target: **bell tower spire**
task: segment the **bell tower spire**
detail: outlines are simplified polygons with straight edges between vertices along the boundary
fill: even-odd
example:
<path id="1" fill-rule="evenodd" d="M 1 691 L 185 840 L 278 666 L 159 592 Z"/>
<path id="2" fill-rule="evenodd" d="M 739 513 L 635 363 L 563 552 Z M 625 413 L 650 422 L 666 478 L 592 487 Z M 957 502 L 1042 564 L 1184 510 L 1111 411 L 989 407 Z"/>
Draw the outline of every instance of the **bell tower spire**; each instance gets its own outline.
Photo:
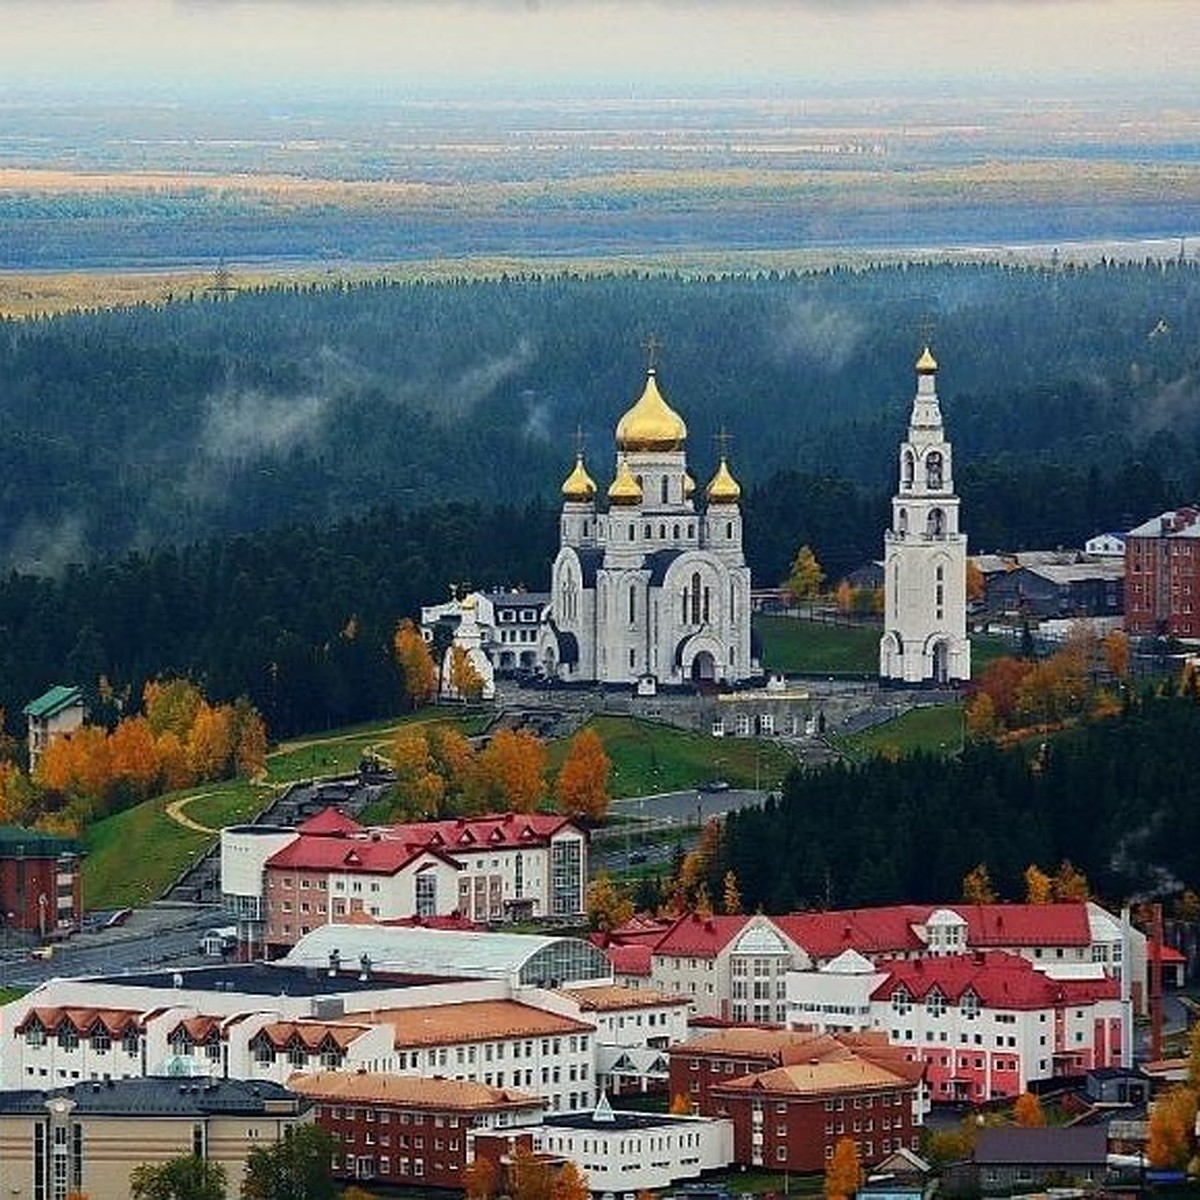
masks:
<path id="1" fill-rule="evenodd" d="M 884 535 L 885 630 L 880 643 L 880 674 L 882 681 L 906 684 L 942 684 L 970 679 L 970 645 L 966 635 L 966 536 L 959 529 L 959 499 L 953 489 L 952 447 L 946 437 L 936 388 L 937 362 L 927 344 L 915 365 L 917 383 L 906 439 L 900 444 L 898 489 L 893 499 L 891 528 Z"/>

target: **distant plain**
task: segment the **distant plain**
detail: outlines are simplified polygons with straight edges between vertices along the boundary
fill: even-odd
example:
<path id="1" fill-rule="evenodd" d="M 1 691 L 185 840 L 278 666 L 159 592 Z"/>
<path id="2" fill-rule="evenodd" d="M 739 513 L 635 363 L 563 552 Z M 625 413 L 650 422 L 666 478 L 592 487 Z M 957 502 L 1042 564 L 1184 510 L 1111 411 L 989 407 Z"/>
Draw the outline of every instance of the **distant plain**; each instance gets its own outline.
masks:
<path id="1" fill-rule="evenodd" d="M 10 104 L 0 134 L 0 313 L 23 314 L 99 304 L 161 299 L 211 286 L 219 263 L 240 288 L 276 279 L 309 282 L 380 274 L 439 277 L 541 271 L 764 271 L 930 257 L 1047 258 L 1056 251 L 1082 258 L 1172 256 L 1200 229 L 1200 114 L 1182 106 L 1145 105 L 1099 96 L 1089 100 L 716 100 L 271 106 L 232 102 L 203 111 L 161 104 L 115 108 Z"/>

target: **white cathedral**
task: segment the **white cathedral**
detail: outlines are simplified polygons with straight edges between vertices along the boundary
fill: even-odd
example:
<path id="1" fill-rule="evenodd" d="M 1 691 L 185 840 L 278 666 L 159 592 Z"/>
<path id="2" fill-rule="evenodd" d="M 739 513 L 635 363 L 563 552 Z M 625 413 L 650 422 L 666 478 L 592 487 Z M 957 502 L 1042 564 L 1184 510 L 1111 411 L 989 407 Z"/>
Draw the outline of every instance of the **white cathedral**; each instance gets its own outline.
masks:
<path id="1" fill-rule="evenodd" d="M 966 577 L 967 537 L 959 528 L 959 498 L 954 494 L 951 446 L 946 439 L 936 388 L 937 363 L 927 346 L 916 364 L 917 386 L 906 440 L 901 443 L 899 457 L 899 486 L 892 503 L 892 524 L 884 538 L 884 631 L 880 644 L 880 680 L 909 685 L 953 683 L 970 679 L 970 644 L 966 634 Z"/>
<path id="2" fill-rule="evenodd" d="M 586 468 L 581 451 L 564 485 L 559 550 L 553 565 L 550 597 L 539 632 L 538 660 L 548 677 L 562 681 L 632 686 L 642 691 L 693 683 L 734 684 L 760 673 L 751 651 L 751 577 L 743 555 L 740 490 L 723 453 L 699 509 L 685 453 L 687 430 L 684 420 L 664 399 L 652 366 L 641 395 L 616 426 L 616 464 L 605 507 L 598 503 L 598 488 Z"/>

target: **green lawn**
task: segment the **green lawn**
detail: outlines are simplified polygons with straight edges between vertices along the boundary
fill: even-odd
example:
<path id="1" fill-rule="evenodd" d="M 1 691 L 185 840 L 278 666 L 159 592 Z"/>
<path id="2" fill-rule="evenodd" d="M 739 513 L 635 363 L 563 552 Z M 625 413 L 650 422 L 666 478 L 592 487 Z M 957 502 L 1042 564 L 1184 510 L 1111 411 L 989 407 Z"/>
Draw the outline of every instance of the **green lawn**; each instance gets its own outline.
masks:
<path id="1" fill-rule="evenodd" d="M 613 765 L 612 792 L 615 798 L 689 789 L 708 779 L 720 777 L 739 787 L 777 787 L 793 763 L 791 756 L 775 744 L 747 739 L 716 739 L 654 723 L 619 717 L 599 716 L 589 722 L 602 739 Z M 566 750 L 565 743 L 550 746 L 551 771 L 556 770 Z"/>
<path id="2" fill-rule="evenodd" d="M 161 797 L 143 803 L 95 823 L 84 832 L 82 840 L 89 853 L 83 862 L 83 902 L 86 910 L 141 905 L 158 898 L 194 856 L 203 852 L 212 843 L 212 836 L 184 828 L 165 814 L 168 797 Z"/>
<path id="3" fill-rule="evenodd" d="M 862 758 L 882 755 L 897 757 L 919 750 L 939 754 L 956 754 L 961 749 L 963 734 L 963 710 L 960 704 L 948 704 L 909 710 L 892 720 L 858 734 L 842 738 L 832 738 L 835 744 L 852 758 Z"/>
<path id="4" fill-rule="evenodd" d="M 764 668 L 793 674 L 874 675 L 878 672 L 880 631 L 878 627 L 828 624 L 788 617 L 759 615 L 755 618 L 754 625 L 762 640 Z M 993 636 L 975 635 L 971 637 L 973 667 L 976 671 L 996 658 L 1014 653 L 1012 641 Z"/>
<path id="5" fill-rule="evenodd" d="M 0 1006 L 5 1005 L 24 996 L 30 990 L 22 987 L 4 986 L 0 988 Z"/>

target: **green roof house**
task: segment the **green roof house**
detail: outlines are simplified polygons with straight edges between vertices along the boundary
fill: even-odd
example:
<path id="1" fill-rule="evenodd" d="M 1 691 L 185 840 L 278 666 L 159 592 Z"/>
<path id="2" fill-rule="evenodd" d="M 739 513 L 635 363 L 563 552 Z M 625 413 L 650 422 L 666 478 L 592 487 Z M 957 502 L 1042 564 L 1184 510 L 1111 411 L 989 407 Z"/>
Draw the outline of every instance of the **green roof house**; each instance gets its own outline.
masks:
<path id="1" fill-rule="evenodd" d="M 52 740 L 56 737 L 73 732 L 84 724 L 86 719 L 86 709 L 82 688 L 75 686 L 57 685 L 26 705 L 23 711 L 28 720 L 28 749 L 30 772 L 34 770 L 41 755 Z"/>

